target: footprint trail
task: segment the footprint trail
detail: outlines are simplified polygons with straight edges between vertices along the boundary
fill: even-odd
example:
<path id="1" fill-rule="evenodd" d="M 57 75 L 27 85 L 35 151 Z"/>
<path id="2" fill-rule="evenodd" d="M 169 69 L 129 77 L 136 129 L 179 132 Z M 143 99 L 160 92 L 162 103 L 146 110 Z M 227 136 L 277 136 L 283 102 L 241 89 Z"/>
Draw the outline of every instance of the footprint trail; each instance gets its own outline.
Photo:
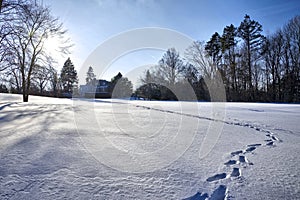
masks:
<path id="1" fill-rule="evenodd" d="M 253 124 L 241 121 L 228 121 L 217 119 L 201 116 L 190 114 L 174 111 L 160 109 L 144 106 L 136 105 L 136 107 L 141 107 L 145 109 L 150 109 L 158 111 L 163 112 L 180 115 L 188 117 L 197 118 L 202 120 L 215 121 L 223 123 L 227 125 L 236 126 L 253 129 L 255 131 L 260 133 L 264 133 L 267 138 L 262 142 L 266 142 L 264 144 L 260 143 L 254 144 L 248 144 L 244 150 L 239 150 L 231 152 L 230 154 L 232 158 L 223 164 L 227 167 L 231 168 L 232 170 L 231 174 L 227 176 L 227 173 L 222 173 L 216 174 L 207 178 L 206 181 L 210 183 L 210 182 L 214 182 L 221 181 L 228 178 L 232 178 L 231 182 L 238 179 L 242 176 L 241 173 L 241 168 L 237 166 L 242 166 L 244 169 L 254 164 L 247 159 L 246 154 L 253 154 L 258 148 L 276 146 L 275 143 L 282 142 L 278 137 L 274 135 L 271 131 Z M 212 194 L 208 199 L 212 200 L 213 199 L 223 200 L 227 198 L 228 189 L 225 185 L 221 185 L 216 189 L 214 190 Z M 199 192 L 194 195 L 185 199 L 194 200 L 198 200 L 207 199 L 208 195 L 207 193 L 203 194 Z"/>
<path id="2" fill-rule="evenodd" d="M 270 131 L 264 130 L 260 128 L 256 128 L 256 131 L 267 133 L 264 135 L 268 138 L 264 140 L 264 144 L 260 143 L 250 144 L 246 145 L 246 146 L 244 150 L 240 150 L 234 151 L 230 153 L 231 159 L 230 159 L 222 164 L 226 166 L 226 169 L 231 168 L 231 173 L 227 175 L 225 172 L 216 174 L 207 178 L 206 181 L 210 183 L 212 182 L 216 182 L 221 181 L 225 179 L 227 179 L 230 181 L 234 181 L 239 179 L 242 177 L 242 173 L 241 166 L 243 170 L 247 168 L 249 166 L 254 165 L 253 163 L 249 161 L 246 155 L 248 154 L 257 155 L 253 153 L 259 148 L 271 146 L 275 146 L 276 141 L 277 142 L 282 142 L 281 140 L 272 133 Z M 223 200 L 227 199 L 228 193 L 228 189 L 225 185 L 221 185 L 213 191 L 212 195 L 208 198 L 204 198 L 204 199 L 215 200 Z M 203 198 L 201 195 L 200 197 L 198 193 L 197 194 L 191 197 L 190 199 L 198 200 L 202 200 Z M 255 127 L 249 125 L 250 128 Z M 198 197 L 195 196 L 198 194 Z"/>

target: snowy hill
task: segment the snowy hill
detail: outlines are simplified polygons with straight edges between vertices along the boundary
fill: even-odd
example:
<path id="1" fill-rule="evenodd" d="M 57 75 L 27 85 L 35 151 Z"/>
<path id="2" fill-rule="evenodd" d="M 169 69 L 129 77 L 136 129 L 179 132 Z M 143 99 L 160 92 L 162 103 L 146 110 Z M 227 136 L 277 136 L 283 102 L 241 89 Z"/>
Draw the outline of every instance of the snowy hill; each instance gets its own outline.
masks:
<path id="1" fill-rule="evenodd" d="M 300 130 L 299 126 L 300 116 L 300 105 L 245 103 L 213 103 L 138 101 L 114 100 L 59 99 L 30 96 L 29 103 L 22 103 L 20 95 L 0 94 L 0 199 L 199 199 L 300 199 L 299 156 Z"/>

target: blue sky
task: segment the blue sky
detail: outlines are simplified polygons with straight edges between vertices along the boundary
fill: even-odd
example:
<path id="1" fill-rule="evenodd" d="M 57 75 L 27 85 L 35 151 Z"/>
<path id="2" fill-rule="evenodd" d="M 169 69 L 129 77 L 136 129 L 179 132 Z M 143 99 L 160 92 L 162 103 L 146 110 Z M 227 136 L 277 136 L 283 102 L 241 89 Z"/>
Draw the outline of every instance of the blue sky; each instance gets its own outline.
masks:
<path id="1" fill-rule="evenodd" d="M 59 17 L 67 29 L 71 39 L 75 45 L 72 50 L 72 54 L 68 55 L 74 63 L 76 69 L 80 70 L 84 62 L 97 46 L 113 36 L 132 29 L 147 27 L 157 27 L 171 29 L 183 33 L 195 40 L 207 41 L 214 32 L 222 33 L 224 26 L 232 24 L 238 26 L 243 19 L 245 14 L 249 14 L 251 18 L 257 21 L 263 25 L 264 34 L 272 33 L 278 28 L 282 27 L 291 18 L 300 13 L 300 1 L 296 0 L 229 0 L 224 1 L 218 0 L 43 0 L 43 4 L 50 5 L 53 15 Z M 124 75 L 136 66 L 145 64 L 156 63 L 163 53 L 162 51 L 146 50 L 141 52 L 135 52 L 126 56 L 123 56 L 112 64 L 106 74 L 99 77 L 109 79 L 120 70 Z M 62 66 L 64 60 L 60 60 L 58 67 Z"/>

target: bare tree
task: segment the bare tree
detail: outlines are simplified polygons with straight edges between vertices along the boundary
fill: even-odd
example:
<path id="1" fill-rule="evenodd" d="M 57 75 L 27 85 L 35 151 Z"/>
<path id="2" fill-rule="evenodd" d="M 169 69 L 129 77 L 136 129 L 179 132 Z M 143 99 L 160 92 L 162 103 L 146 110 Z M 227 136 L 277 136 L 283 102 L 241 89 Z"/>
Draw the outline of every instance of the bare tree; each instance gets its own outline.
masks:
<path id="1" fill-rule="evenodd" d="M 209 91 L 210 95 L 210 99 L 213 101 L 224 101 L 224 86 L 222 78 L 220 73 L 218 69 L 218 60 L 214 59 L 214 57 L 209 55 L 209 54 L 205 49 L 204 43 L 202 42 L 196 41 L 187 49 L 185 53 L 185 57 L 189 63 L 191 63 L 195 68 L 199 70 L 200 74 L 202 74 L 203 79 Z"/>
<path id="2" fill-rule="evenodd" d="M 7 78 L 6 81 L 7 82 L 10 84 L 11 91 L 15 93 L 21 93 L 21 75 L 20 71 L 19 71 L 17 66 L 13 65 L 11 65 L 7 71 L 7 73 L 5 74 Z"/>
<path id="3" fill-rule="evenodd" d="M 17 10 L 24 4 L 25 0 L 7 0 L 3 1 L 1 0 L 0 9 L 0 72 L 10 68 L 12 59 L 12 52 L 10 47 L 8 44 L 7 39 L 9 35 L 14 34 L 14 30 L 12 24 L 16 22 L 18 18 L 18 14 Z"/>
<path id="4" fill-rule="evenodd" d="M 283 34 L 285 42 L 284 49 L 284 54 L 283 58 L 284 62 L 284 68 L 283 87 L 285 90 L 285 99 L 290 102 L 299 102 L 300 98 L 300 15 L 297 15 L 288 22 L 283 28 Z"/>
<path id="5" fill-rule="evenodd" d="M 183 62 L 179 55 L 179 53 L 174 49 L 176 48 L 170 48 L 172 49 L 168 49 L 159 62 L 159 64 L 157 67 L 157 72 L 166 82 L 170 87 L 173 87 L 180 77 L 180 75 L 183 70 Z"/>
<path id="6" fill-rule="evenodd" d="M 50 77 L 49 81 L 50 87 L 50 91 L 52 92 L 52 96 L 58 96 L 59 84 L 59 78 L 58 73 L 56 69 L 52 67 L 49 68 Z"/>
<path id="7" fill-rule="evenodd" d="M 44 90 L 52 76 L 51 72 L 49 68 L 45 66 L 35 65 L 32 76 L 32 81 L 37 85 L 39 89 L 39 93 L 42 94 L 43 94 Z"/>
<path id="8" fill-rule="evenodd" d="M 62 24 L 50 14 L 50 9 L 39 4 L 34 1 L 26 1 L 28 2 L 23 2 L 19 5 L 13 8 L 15 14 L 13 16 L 14 20 L 9 23 L 9 26 L 12 33 L 7 35 L 5 39 L 7 46 L 6 51 L 7 49 L 11 58 L 8 62 L 16 64 L 17 68 L 21 75 L 21 85 L 23 96 L 23 101 L 28 103 L 28 97 L 29 97 L 32 74 L 33 74 L 36 66 L 43 66 L 48 59 L 49 55 L 46 54 L 44 44 L 47 39 L 54 36 L 59 36 L 60 38 L 64 38 L 66 32 L 63 28 Z M 70 45 L 66 45 L 61 48 L 62 53 L 66 53 Z"/>
<path id="9" fill-rule="evenodd" d="M 204 42 L 195 41 L 186 51 L 185 53 L 185 57 L 189 63 L 190 63 L 199 70 L 200 73 L 206 78 L 212 80 L 216 74 L 217 70 L 217 66 L 214 62 L 212 56 L 209 56 L 205 50 L 204 43 Z"/>
<path id="10" fill-rule="evenodd" d="M 278 101 L 279 99 L 281 77 L 282 67 L 282 61 L 281 63 L 284 47 L 283 35 L 281 29 L 274 34 L 266 39 L 264 46 L 264 58 L 266 65 L 266 72 L 267 72 L 266 76 L 268 76 L 268 82 L 270 81 L 272 86 L 273 87 L 269 88 L 268 92 L 271 93 L 272 99 L 274 101 Z M 268 83 L 268 87 L 269 87 L 269 83 Z"/>

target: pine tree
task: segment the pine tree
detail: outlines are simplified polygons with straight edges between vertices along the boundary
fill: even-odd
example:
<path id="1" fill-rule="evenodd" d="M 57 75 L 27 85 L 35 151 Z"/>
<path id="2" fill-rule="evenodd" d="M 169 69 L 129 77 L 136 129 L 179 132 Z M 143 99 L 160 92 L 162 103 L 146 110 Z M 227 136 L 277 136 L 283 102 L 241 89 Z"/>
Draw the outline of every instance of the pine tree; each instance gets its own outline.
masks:
<path id="1" fill-rule="evenodd" d="M 244 19 L 241 23 L 238 29 L 238 36 L 243 39 L 245 45 L 246 51 L 247 62 L 248 74 L 248 81 L 247 79 L 249 89 L 250 91 L 250 100 L 253 100 L 254 96 L 254 93 L 252 81 L 252 58 L 254 53 L 258 51 L 262 43 L 263 38 L 262 31 L 262 25 L 257 22 L 258 21 L 251 20 L 249 15 L 245 15 Z"/>
<path id="2" fill-rule="evenodd" d="M 236 54 L 237 43 L 236 39 L 237 35 L 237 31 L 235 26 L 232 24 L 228 26 L 227 26 L 223 29 L 222 40 L 222 50 L 225 62 L 225 64 L 229 66 L 230 72 L 230 78 L 228 76 L 228 79 L 230 79 L 231 89 L 236 91 L 237 85 L 236 66 L 236 58 L 237 52 Z"/>
<path id="3" fill-rule="evenodd" d="M 206 43 L 205 48 L 205 49 L 209 56 L 211 56 L 213 58 L 213 62 L 217 64 L 219 63 L 221 56 L 221 46 L 222 48 L 221 41 L 221 35 L 220 37 L 219 33 L 215 32 L 212 36 L 210 40 Z"/>
<path id="4" fill-rule="evenodd" d="M 73 88 L 78 82 L 78 80 L 77 73 L 71 60 L 68 58 L 65 62 L 61 71 L 60 80 L 63 91 L 63 92 L 68 93 L 72 93 Z"/>
<path id="5" fill-rule="evenodd" d="M 133 86 L 131 82 L 131 81 L 128 80 L 128 78 L 121 76 L 123 75 L 119 72 L 118 74 L 111 79 L 111 88 L 112 98 L 126 98 L 131 96 L 133 91 Z"/>
<path id="6" fill-rule="evenodd" d="M 96 78 L 96 74 L 95 76 L 94 71 L 92 67 L 90 66 L 87 72 L 86 77 L 86 84 L 91 84 Z"/>
<path id="7" fill-rule="evenodd" d="M 118 81 L 120 79 L 124 76 L 119 72 L 118 74 L 111 79 L 111 85 L 110 89 L 111 87 L 111 93 L 114 89 L 114 88 Z"/>

